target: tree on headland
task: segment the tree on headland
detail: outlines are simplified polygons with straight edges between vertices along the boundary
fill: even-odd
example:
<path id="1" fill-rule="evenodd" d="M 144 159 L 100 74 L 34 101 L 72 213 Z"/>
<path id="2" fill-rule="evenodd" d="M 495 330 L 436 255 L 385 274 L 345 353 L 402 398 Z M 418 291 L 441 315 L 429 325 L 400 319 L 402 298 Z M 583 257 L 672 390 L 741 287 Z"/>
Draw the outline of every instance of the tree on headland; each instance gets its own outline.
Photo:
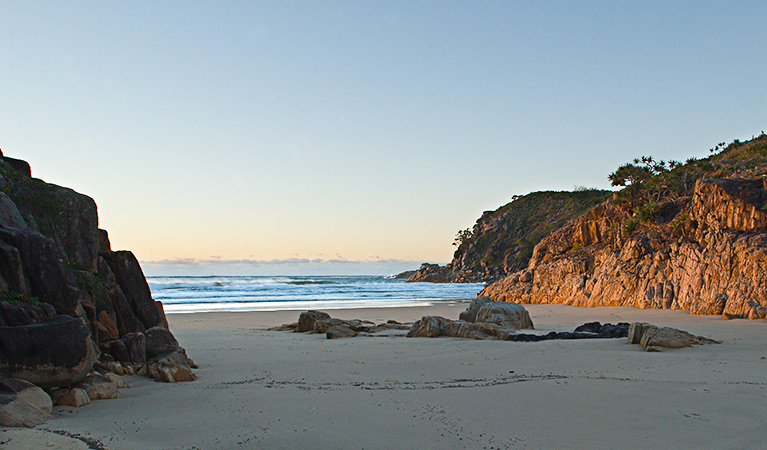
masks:
<path id="1" fill-rule="evenodd" d="M 459 230 L 456 236 L 452 245 L 459 247 L 464 243 L 470 240 L 473 236 L 473 232 L 469 227 L 463 230 Z"/>

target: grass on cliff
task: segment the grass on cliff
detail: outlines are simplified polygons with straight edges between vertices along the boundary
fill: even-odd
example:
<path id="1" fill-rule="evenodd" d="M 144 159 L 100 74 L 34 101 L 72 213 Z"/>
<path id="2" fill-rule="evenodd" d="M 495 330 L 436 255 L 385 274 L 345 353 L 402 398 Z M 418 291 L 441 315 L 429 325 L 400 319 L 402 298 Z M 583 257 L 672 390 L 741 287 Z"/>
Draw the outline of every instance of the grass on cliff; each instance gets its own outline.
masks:
<path id="1" fill-rule="evenodd" d="M 37 298 L 19 293 L 14 291 L 4 290 L 0 289 L 0 302 L 5 302 L 17 307 L 22 307 L 28 305 L 37 305 L 41 303 Z"/>
<path id="2" fill-rule="evenodd" d="M 103 281 L 97 276 L 89 272 L 80 270 L 71 269 L 75 276 L 78 287 L 81 291 L 89 295 L 95 304 L 102 300 L 106 297 L 106 287 Z"/>

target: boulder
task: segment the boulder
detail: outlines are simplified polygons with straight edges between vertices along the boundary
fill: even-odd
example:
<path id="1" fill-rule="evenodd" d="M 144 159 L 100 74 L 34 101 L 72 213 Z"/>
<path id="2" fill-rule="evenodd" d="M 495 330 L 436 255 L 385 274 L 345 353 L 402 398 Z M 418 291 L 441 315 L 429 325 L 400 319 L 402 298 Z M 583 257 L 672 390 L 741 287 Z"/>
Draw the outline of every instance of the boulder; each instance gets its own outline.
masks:
<path id="1" fill-rule="evenodd" d="M 194 381 L 197 377 L 191 370 L 194 364 L 186 355 L 185 351 L 179 348 L 174 352 L 153 358 L 147 361 L 147 376 L 161 382 L 179 382 Z"/>
<path id="2" fill-rule="evenodd" d="M 533 325 L 528 313 L 522 305 L 500 301 L 495 302 L 489 297 L 479 297 L 472 300 L 468 308 L 459 315 L 459 320 L 469 322 L 477 322 L 492 323 L 500 327 L 512 330 L 521 329 L 534 329 Z"/>
<path id="3" fill-rule="evenodd" d="M 533 329 L 534 327 L 527 310 L 520 304 L 504 302 L 487 302 L 481 306 L 477 312 L 475 322 L 479 322 L 492 323 L 501 327 L 514 330 L 519 329 Z"/>
<path id="4" fill-rule="evenodd" d="M 155 326 L 145 331 L 146 341 L 146 358 L 148 359 L 170 353 L 179 348 L 178 342 L 170 331 L 166 328 L 159 326 Z"/>
<path id="5" fill-rule="evenodd" d="M 302 332 L 313 331 L 314 327 L 314 323 L 318 320 L 329 319 L 332 317 L 325 312 L 310 310 L 311 311 L 302 312 L 299 317 L 298 325 L 296 329 L 297 332 Z"/>
<path id="6" fill-rule="evenodd" d="M 514 330 L 502 327 L 493 323 L 481 322 L 476 322 L 454 321 L 438 316 L 424 316 L 412 325 L 406 337 L 450 337 L 474 339 L 490 339 L 511 340 L 514 334 Z"/>
<path id="7" fill-rule="evenodd" d="M 513 334 L 510 330 L 501 331 L 501 328 L 492 323 L 478 322 L 473 323 L 460 321 L 449 321 L 441 327 L 441 336 L 484 340 L 501 335 L 502 339 L 507 338 Z"/>
<path id="8" fill-rule="evenodd" d="M 638 343 L 647 351 L 660 351 L 661 348 L 680 348 L 689 347 L 702 344 L 719 343 L 720 342 L 701 336 L 696 336 L 684 331 L 668 327 L 659 327 L 644 323 L 633 323 L 629 330 L 629 343 Z M 636 341 L 639 335 L 639 342 Z"/>
<path id="9" fill-rule="evenodd" d="M 69 316 L 60 315 L 38 324 L 24 326 L 0 327 L 0 375 L 23 379 L 43 387 L 54 387 L 72 385 L 81 382 L 91 370 L 100 353 L 91 339 L 90 331 L 83 321 Z"/>
<path id="10" fill-rule="evenodd" d="M 31 427 L 45 422 L 52 410 L 52 399 L 42 389 L 24 380 L 0 377 L 0 426 L 11 427 Z"/>
<path id="11" fill-rule="evenodd" d="M 125 345 L 128 353 L 128 357 L 127 361 L 122 361 L 133 363 L 131 364 L 140 366 L 145 364 L 147 360 L 146 349 L 146 336 L 142 333 L 130 333 L 122 336 L 121 339 Z"/>
<path id="12" fill-rule="evenodd" d="M 479 297 L 472 300 L 468 308 L 464 311 L 459 314 L 459 319 L 468 322 L 476 322 L 477 313 L 481 307 L 487 303 L 492 302 L 492 299 L 489 297 Z"/>
<path id="13" fill-rule="evenodd" d="M 144 366 L 147 360 L 146 351 L 146 336 L 142 333 L 129 333 L 122 336 L 123 338 L 100 343 L 100 347 L 103 353 L 111 358 L 105 362 L 115 361 L 125 366 L 137 367 Z"/>
<path id="14" fill-rule="evenodd" d="M 432 338 L 442 336 L 444 335 L 444 330 L 451 321 L 450 320 L 440 316 L 425 316 L 413 323 L 410 330 L 407 334 L 407 337 L 427 337 Z"/>

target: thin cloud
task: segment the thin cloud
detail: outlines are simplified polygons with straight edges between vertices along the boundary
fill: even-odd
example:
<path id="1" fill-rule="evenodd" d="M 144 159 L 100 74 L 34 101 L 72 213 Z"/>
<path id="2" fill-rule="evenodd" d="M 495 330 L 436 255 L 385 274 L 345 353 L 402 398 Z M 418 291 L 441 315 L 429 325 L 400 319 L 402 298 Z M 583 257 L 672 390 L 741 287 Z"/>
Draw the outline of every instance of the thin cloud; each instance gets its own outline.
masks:
<path id="1" fill-rule="evenodd" d="M 224 259 L 217 256 L 213 256 L 208 259 L 196 258 L 176 258 L 170 259 L 141 261 L 141 264 L 154 265 L 243 265 L 289 265 L 312 264 L 368 264 L 373 263 L 396 264 L 420 264 L 421 262 L 412 260 L 396 259 L 383 259 L 376 257 L 369 259 L 352 260 L 343 258 L 323 259 L 317 258 L 313 259 L 301 258 L 269 259 L 270 260 L 258 259 Z"/>

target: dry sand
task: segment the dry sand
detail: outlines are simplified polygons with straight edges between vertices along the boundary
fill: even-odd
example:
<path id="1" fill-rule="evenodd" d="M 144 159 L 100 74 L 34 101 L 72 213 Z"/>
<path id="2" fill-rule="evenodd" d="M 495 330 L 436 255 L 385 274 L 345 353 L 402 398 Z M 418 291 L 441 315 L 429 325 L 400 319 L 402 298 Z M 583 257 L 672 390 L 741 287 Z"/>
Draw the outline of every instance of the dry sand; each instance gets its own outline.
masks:
<path id="1" fill-rule="evenodd" d="M 324 336 L 271 331 L 263 328 L 297 320 L 298 312 L 216 313 L 169 315 L 171 329 L 199 366 L 199 380 L 192 383 L 162 384 L 140 377 L 127 377 L 133 388 L 122 390 L 122 399 L 95 402 L 83 408 L 56 407 L 51 421 L 35 430 L 39 437 L 15 438 L 0 428 L 0 440 L 9 448 L 45 448 L 45 429 L 91 439 L 91 448 L 122 449 L 487 449 L 634 449 L 643 448 L 722 449 L 764 448 L 767 402 L 767 324 L 763 321 L 724 321 L 716 317 L 692 316 L 684 312 L 614 308 L 579 308 L 557 305 L 526 305 L 538 330 L 565 331 L 587 321 L 616 322 L 642 321 L 680 328 L 724 343 L 650 354 L 622 339 L 521 343 L 446 338 L 363 337 L 327 341 Z M 466 305 L 446 304 L 423 308 L 371 309 L 327 311 L 334 317 L 410 321 L 430 313 L 456 319 Z"/>

